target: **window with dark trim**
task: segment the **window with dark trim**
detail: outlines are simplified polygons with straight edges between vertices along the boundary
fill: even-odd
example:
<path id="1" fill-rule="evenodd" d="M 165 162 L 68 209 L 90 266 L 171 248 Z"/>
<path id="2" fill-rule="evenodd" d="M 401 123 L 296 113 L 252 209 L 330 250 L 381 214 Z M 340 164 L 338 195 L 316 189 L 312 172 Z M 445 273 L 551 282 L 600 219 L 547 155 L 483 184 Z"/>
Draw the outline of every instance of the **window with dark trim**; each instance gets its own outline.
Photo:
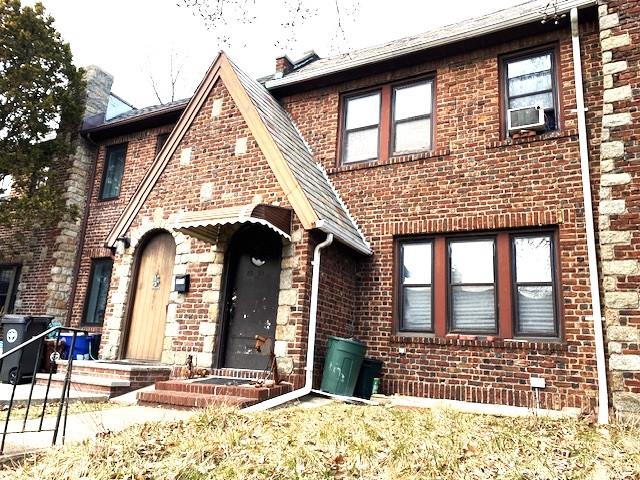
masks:
<path id="1" fill-rule="evenodd" d="M 515 330 L 517 335 L 526 336 L 557 336 L 555 297 L 553 277 L 553 237 L 549 234 L 540 235 L 534 234 L 512 236 L 513 261 L 513 293 L 515 309 Z"/>
<path id="2" fill-rule="evenodd" d="M 433 332 L 432 308 L 432 283 L 433 271 L 432 266 L 433 246 L 431 241 L 427 240 L 400 241 L 400 262 L 401 266 L 400 285 L 400 321 L 399 330 L 404 331 L 416 331 Z"/>
<path id="3" fill-rule="evenodd" d="M 547 49 L 528 53 L 504 57 L 503 62 L 503 82 L 505 119 L 509 109 L 513 109 L 539 106 L 544 110 L 545 124 L 545 131 L 557 130 L 558 126 L 558 106 L 555 65 L 555 49 Z"/>
<path id="4" fill-rule="evenodd" d="M 124 171 L 127 144 L 119 144 L 121 145 L 110 146 L 106 148 L 105 157 L 104 168 L 99 198 L 102 200 L 116 199 L 119 195 Z"/>
<path id="5" fill-rule="evenodd" d="M 379 151 L 379 137 L 381 94 L 380 90 L 345 98 L 345 112 L 343 144 L 343 163 L 347 164 L 377 159 Z"/>
<path id="6" fill-rule="evenodd" d="M 434 78 L 430 77 L 398 83 L 383 85 L 375 89 L 344 95 L 342 99 L 340 148 L 340 161 L 342 165 L 385 160 L 391 156 L 431 150 L 433 143 Z"/>
<path id="7" fill-rule="evenodd" d="M 100 258 L 98 259 L 93 259 L 90 272 L 88 290 L 85 302 L 85 306 L 83 324 L 88 325 L 102 325 L 104 320 L 105 313 L 113 263 L 112 258 Z"/>
<path id="8" fill-rule="evenodd" d="M 427 150 L 431 148 L 432 127 L 431 122 L 433 80 L 423 80 L 421 81 L 394 87 L 393 94 L 392 153 L 397 153 Z"/>
<path id="9" fill-rule="evenodd" d="M 13 311 L 13 306 L 15 299 L 19 277 L 19 273 L 20 269 L 19 265 L 0 265 L 0 315 L 10 313 Z"/>
<path id="10" fill-rule="evenodd" d="M 559 338 L 561 334 L 559 319 L 561 310 L 559 300 L 556 241 L 557 231 L 546 229 L 531 229 L 519 231 L 501 231 L 473 234 L 440 235 L 429 237 L 400 237 L 395 240 L 395 295 L 394 299 L 396 328 L 399 335 L 422 334 L 440 336 L 456 334 L 502 338 Z"/>
<path id="11" fill-rule="evenodd" d="M 479 239 L 449 240 L 449 296 L 450 310 L 449 314 L 451 331 L 463 333 L 484 333 L 493 334 L 497 332 L 496 295 L 495 260 L 495 240 L 491 238 L 477 238 Z"/>
<path id="12" fill-rule="evenodd" d="M 157 136 L 156 145 L 155 155 L 157 156 L 160 151 L 166 142 L 170 134 L 169 132 L 165 133 L 162 133 Z"/>

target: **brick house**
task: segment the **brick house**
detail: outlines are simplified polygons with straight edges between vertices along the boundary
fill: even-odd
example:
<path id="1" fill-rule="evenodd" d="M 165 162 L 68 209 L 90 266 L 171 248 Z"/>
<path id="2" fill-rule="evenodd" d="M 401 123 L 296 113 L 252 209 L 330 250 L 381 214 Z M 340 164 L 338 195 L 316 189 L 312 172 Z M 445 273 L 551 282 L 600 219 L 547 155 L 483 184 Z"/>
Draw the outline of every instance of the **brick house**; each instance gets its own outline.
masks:
<path id="1" fill-rule="evenodd" d="M 384 361 L 383 392 L 492 404 L 591 411 L 610 401 L 621 416 L 640 413 L 638 172 L 638 4 L 623 1 L 559 0 L 551 11 L 538 0 L 403 40 L 323 60 L 313 53 L 296 62 L 279 57 L 274 75 L 254 81 L 221 52 L 191 99 L 129 112 L 84 129 L 83 138 L 97 146 L 74 276 L 69 321 L 102 333 L 101 358 L 183 365 L 187 356 L 218 374 L 250 375 L 266 368 L 267 356 L 251 348 L 255 334 L 274 338 L 279 370 L 297 387 L 304 385 L 307 353 L 314 353 L 317 383 L 328 335 L 353 336 L 367 344 L 367 355 Z M 512 128 L 519 108 L 538 106 L 539 122 L 532 128 Z M 536 399 L 530 378 L 545 379 Z M 598 409 L 604 422 L 608 408 Z"/>

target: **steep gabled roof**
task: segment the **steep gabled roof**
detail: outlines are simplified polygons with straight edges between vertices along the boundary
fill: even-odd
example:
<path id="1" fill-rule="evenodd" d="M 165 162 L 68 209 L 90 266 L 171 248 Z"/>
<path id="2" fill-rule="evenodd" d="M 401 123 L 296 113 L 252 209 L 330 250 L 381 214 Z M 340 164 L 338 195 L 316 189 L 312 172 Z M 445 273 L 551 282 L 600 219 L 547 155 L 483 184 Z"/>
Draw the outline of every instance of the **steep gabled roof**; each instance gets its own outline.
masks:
<path id="1" fill-rule="evenodd" d="M 324 225 L 319 228 L 333 233 L 345 243 L 351 246 L 366 246 L 366 242 L 353 219 L 329 179 L 324 170 L 315 160 L 308 145 L 288 114 L 267 90 L 257 81 L 250 77 L 230 61 L 242 85 L 252 101 L 269 133 L 276 143 L 292 173 L 302 188 L 312 207 L 320 219 L 324 221 Z"/>
<path id="2" fill-rule="evenodd" d="M 235 104 L 241 113 L 292 207 L 305 229 L 317 228 L 328 233 L 333 233 L 337 240 L 362 253 L 371 254 L 371 249 L 322 168 L 316 163 L 310 150 L 290 118 L 284 110 L 262 85 L 249 77 L 228 59 L 225 53 L 221 52 L 213 63 L 185 109 L 169 137 L 105 241 L 107 246 L 113 246 L 118 238 L 128 229 L 187 132 L 218 79 L 223 81 Z"/>
<path id="3" fill-rule="evenodd" d="M 541 20 L 546 14 L 565 13 L 574 7 L 581 8 L 597 4 L 596 0 L 533 0 L 481 16 L 438 28 L 421 34 L 403 38 L 372 47 L 351 51 L 347 53 L 314 61 L 280 78 L 265 79 L 265 86 L 271 91 L 282 87 L 345 71 L 423 51 L 440 46 L 474 38 Z"/>

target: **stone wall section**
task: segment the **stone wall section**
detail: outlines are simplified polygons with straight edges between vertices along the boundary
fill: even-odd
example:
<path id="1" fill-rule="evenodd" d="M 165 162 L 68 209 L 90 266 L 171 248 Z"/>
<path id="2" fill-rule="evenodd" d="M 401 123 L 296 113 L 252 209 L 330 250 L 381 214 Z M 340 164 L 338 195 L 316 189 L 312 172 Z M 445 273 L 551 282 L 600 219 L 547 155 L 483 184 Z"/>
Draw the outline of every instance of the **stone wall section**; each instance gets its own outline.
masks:
<path id="1" fill-rule="evenodd" d="M 0 231 L 0 264 L 19 264 L 20 272 L 14 309 L 15 314 L 52 314 L 60 322 L 66 321 L 72 288 L 73 276 L 76 258 L 79 254 L 79 243 L 83 216 L 87 207 L 88 184 L 97 147 L 79 135 L 74 139 L 75 147 L 70 168 L 62 178 L 65 190 L 64 195 L 67 205 L 75 205 L 78 209 L 78 218 L 74 221 L 62 220 L 53 229 L 33 231 L 23 242 L 15 242 L 14 232 L 7 230 Z M 113 80 L 112 76 L 95 66 L 85 67 L 86 99 L 84 118 L 105 114 L 111 87 Z"/>
<path id="2" fill-rule="evenodd" d="M 599 7 L 599 24 L 602 54 L 603 92 L 602 139 L 600 155 L 600 169 L 599 240 L 608 354 L 609 380 L 613 406 L 618 416 L 640 415 L 640 230 L 640 194 L 638 189 L 640 182 L 640 143 L 638 139 L 640 120 L 640 47 L 640 3 L 616 0 L 601 3 Z"/>
<path id="3" fill-rule="evenodd" d="M 96 147 L 92 142 L 78 135 L 76 142 L 76 147 L 72 157 L 72 161 L 65 184 L 65 198 L 67 206 L 75 206 L 79 212 L 77 220 L 72 221 L 65 219 L 61 220 L 57 227 L 58 232 L 53 245 L 53 265 L 50 272 L 50 279 L 47 285 L 47 298 L 45 304 L 45 310 L 48 315 L 52 315 L 59 321 L 66 321 L 75 266 L 77 258 L 80 254 L 78 250 L 84 214 L 87 207 L 91 168 L 95 159 Z M 95 66 L 90 66 L 85 69 L 85 79 L 87 86 L 84 118 L 106 113 L 109 95 L 114 77 Z"/>

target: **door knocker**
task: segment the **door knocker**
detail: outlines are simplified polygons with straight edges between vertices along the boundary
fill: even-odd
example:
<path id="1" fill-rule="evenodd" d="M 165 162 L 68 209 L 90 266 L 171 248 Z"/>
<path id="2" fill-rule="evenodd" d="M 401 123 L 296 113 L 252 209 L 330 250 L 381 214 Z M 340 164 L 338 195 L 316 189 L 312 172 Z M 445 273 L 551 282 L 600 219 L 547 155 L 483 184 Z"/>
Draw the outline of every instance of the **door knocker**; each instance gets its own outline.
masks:
<path id="1" fill-rule="evenodd" d="M 154 290 L 158 290 L 160 287 L 160 276 L 158 272 L 156 272 L 152 279 L 152 289 Z"/>

